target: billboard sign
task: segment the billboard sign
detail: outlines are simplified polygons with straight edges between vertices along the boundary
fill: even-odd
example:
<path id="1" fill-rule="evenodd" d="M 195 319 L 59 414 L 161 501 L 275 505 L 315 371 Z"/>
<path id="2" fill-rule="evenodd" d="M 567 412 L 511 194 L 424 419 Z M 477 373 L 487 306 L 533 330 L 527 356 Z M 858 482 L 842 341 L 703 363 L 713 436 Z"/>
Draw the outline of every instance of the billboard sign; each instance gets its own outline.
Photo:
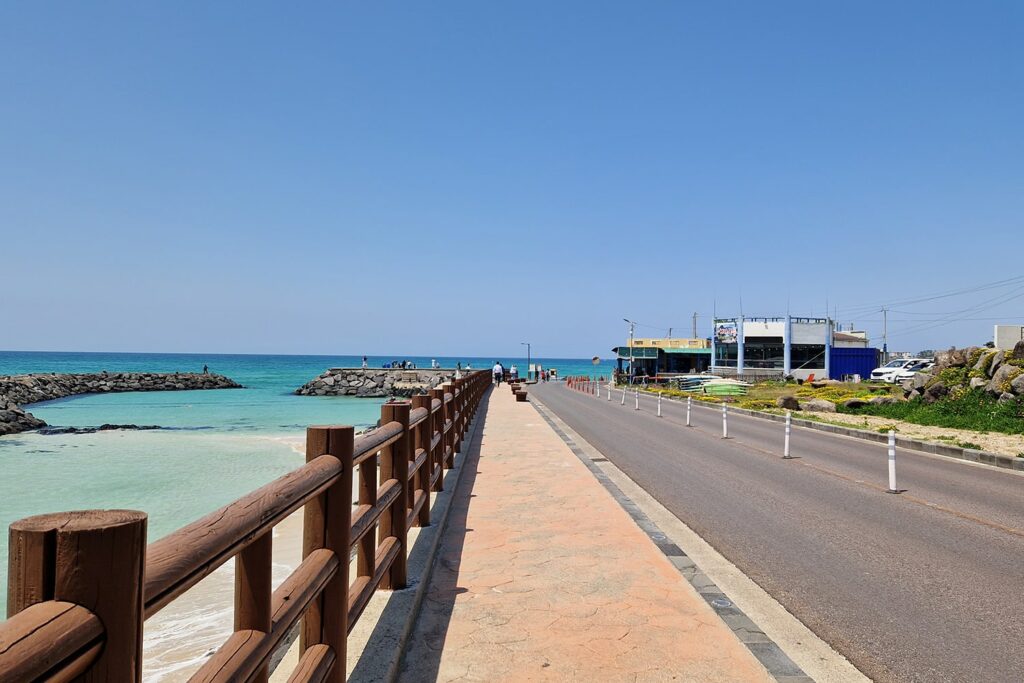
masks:
<path id="1" fill-rule="evenodd" d="M 728 344 L 737 343 L 738 331 L 736 321 L 715 322 L 715 338 L 717 343 Z"/>

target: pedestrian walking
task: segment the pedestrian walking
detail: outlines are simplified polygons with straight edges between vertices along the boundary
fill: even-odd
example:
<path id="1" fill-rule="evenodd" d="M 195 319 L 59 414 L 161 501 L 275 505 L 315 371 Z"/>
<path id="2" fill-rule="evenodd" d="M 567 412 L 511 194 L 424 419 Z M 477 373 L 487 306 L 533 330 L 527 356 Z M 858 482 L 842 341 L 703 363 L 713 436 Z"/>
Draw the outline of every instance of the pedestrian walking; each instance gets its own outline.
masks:
<path id="1" fill-rule="evenodd" d="M 499 361 L 495 361 L 495 363 L 492 369 L 493 381 L 494 385 L 500 385 L 502 381 L 504 374 L 504 369 Z"/>

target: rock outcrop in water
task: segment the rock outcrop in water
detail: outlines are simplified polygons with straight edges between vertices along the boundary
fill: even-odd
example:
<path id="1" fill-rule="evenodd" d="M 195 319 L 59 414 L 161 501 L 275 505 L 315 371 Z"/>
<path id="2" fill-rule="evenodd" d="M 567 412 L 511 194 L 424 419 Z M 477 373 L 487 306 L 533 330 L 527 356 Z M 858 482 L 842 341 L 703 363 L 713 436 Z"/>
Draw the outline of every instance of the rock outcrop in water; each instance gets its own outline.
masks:
<path id="1" fill-rule="evenodd" d="M 317 396 L 351 396 L 371 398 L 396 396 L 405 397 L 431 389 L 454 378 L 456 371 L 445 369 L 418 369 L 412 370 L 392 369 L 331 368 L 293 392 L 300 395 Z"/>
<path id="2" fill-rule="evenodd" d="M 0 435 L 17 433 L 41 428 L 47 424 L 22 409 L 24 405 L 82 394 L 149 391 L 200 390 L 211 389 L 242 388 L 239 384 L 222 375 L 195 373 L 104 373 L 86 374 L 32 374 L 0 377 Z"/>

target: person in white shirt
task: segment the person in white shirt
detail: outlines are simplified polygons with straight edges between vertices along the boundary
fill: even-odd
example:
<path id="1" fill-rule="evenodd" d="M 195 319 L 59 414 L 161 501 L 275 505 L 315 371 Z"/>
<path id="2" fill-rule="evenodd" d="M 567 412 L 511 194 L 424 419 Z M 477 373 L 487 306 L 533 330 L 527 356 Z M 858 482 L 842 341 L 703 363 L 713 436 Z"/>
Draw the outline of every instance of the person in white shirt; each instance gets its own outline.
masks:
<path id="1" fill-rule="evenodd" d="M 510 367 L 510 376 L 513 381 L 518 380 L 518 367 L 513 363 Z"/>
<path id="2" fill-rule="evenodd" d="M 493 380 L 495 385 L 500 385 L 504 374 L 504 369 L 500 362 L 496 361 L 492 369 Z"/>

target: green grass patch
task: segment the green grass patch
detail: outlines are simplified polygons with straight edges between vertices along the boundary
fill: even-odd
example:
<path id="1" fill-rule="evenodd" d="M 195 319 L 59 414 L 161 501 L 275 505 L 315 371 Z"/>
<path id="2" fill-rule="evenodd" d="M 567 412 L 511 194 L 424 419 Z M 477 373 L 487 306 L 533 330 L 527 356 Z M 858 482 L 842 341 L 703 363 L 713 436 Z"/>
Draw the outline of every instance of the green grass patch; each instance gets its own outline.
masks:
<path id="1" fill-rule="evenodd" d="M 919 398 L 908 401 L 884 405 L 869 405 L 855 409 L 847 409 L 842 406 L 837 407 L 840 413 L 855 415 L 870 415 L 904 421 L 922 425 L 1011 434 L 1024 434 L 1024 402 L 1020 399 L 1000 403 L 980 389 L 974 389 L 957 398 L 944 398 L 929 405 Z"/>

